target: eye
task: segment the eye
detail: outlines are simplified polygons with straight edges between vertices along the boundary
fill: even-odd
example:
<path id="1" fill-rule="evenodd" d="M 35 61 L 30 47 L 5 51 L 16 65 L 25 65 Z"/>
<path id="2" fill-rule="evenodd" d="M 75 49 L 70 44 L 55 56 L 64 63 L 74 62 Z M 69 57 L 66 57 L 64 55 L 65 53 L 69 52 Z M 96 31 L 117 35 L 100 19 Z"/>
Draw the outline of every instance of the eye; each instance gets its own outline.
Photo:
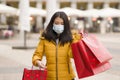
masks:
<path id="1" fill-rule="evenodd" d="M 61 22 L 56 22 L 53 24 L 60 25 L 64 25 L 64 23 L 63 22 L 59 23 Z"/>
<path id="2" fill-rule="evenodd" d="M 59 25 L 64 25 L 64 22 L 62 18 L 58 17 L 54 20 L 54 24 Z"/>
<path id="3" fill-rule="evenodd" d="M 59 25 L 59 22 L 55 22 L 54 24 Z"/>

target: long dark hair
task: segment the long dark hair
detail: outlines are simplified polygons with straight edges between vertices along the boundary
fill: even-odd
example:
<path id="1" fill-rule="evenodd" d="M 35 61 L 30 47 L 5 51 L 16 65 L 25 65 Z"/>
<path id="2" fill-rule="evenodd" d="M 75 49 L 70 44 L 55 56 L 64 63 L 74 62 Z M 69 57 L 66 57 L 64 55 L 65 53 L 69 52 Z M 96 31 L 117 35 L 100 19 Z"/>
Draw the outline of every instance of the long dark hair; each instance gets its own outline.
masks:
<path id="1" fill-rule="evenodd" d="M 58 37 L 57 33 L 54 32 L 53 29 L 54 20 L 58 17 L 62 18 L 64 23 L 64 29 L 63 34 L 62 32 L 59 36 L 59 40 L 61 45 L 64 45 L 65 43 L 72 42 L 72 34 L 71 33 L 69 21 L 67 15 L 63 12 L 56 12 L 52 17 L 45 31 L 44 31 L 42 36 L 46 38 L 45 39 L 49 40 L 47 41 L 52 41 L 52 39 L 55 43 L 55 41 Z"/>

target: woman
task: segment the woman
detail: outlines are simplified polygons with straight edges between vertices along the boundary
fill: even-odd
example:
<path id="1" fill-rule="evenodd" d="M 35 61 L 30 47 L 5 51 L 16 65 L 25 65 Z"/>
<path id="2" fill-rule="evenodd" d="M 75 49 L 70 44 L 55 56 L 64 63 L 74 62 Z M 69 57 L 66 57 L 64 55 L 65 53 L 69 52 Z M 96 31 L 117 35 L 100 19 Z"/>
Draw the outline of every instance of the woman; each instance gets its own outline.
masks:
<path id="1" fill-rule="evenodd" d="M 40 41 L 38 45 L 38 46 L 35 51 L 32 59 L 33 65 L 37 66 L 41 68 L 47 68 L 48 73 L 47 78 L 47 80 L 74 80 L 75 75 L 74 75 L 70 60 L 71 57 L 72 59 L 72 56 L 70 44 L 75 41 L 75 40 L 80 39 L 80 35 L 79 37 L 74 37 L 76 36 L 73 37 L 70 30 L 70 27 L 67 15 L 63 12 L 56 12 L 52 17 L 46 29 L 43 33 L 40 39 Z M 44 54 L 45 54 L 47 63 L 46 62 L 46 67 L 41 61 L 41 60 Z"/>

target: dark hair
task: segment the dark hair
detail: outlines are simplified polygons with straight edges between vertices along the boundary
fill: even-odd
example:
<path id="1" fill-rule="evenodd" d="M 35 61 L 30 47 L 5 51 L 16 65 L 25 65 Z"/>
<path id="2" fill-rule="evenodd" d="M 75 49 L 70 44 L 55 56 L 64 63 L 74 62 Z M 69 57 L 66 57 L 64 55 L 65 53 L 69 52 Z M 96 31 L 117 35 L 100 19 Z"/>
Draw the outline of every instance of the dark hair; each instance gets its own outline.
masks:
<path id="1" fill-rule="evenodd" d="M 53 39 L 54 43 L 58 37 L 57 33 L 54 32 L 53 29 L 54 20 L 58 17 L 62 18 L 64 23 L 64 29 L 63 34 L 62 32 L 59 36 L 59 40 L 61 45 L 65 45 L 64 44 L 72 41 L 72 34 L 71 33 L 69 21 L 67 15 L 63 12 L 56 12 L 52 17 L 45 31 L 44 31 L 42 36 L 46 38 L 45 39 L 49 40 L 47 41 L 52 41 Z"/>

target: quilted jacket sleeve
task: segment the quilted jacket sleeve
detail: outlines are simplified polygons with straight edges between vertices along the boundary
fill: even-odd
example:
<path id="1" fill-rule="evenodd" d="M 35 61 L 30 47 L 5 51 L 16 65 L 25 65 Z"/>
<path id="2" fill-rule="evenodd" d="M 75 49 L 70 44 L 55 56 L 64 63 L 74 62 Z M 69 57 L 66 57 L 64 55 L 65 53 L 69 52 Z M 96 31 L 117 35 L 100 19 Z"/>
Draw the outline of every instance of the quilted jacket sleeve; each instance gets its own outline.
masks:
<path id="1" fill-rule="evenodd" d="M 44 39 L 45 38 L 41 37 L 37 47 L 32 57 L 32 62 L 34 66 L 37 66 L 36 61 L 37 60 L 41 60 L 43 56 L 44 50 Z"/>
<path id="2" fill-rule="evenodd" d="M 72 33 L 73 38 L 73 42 L 72 43 L 78 42 L 78 41 L 82 39 L 82 35 L 80 33 L 74 32 L 76 33 Z"/>

